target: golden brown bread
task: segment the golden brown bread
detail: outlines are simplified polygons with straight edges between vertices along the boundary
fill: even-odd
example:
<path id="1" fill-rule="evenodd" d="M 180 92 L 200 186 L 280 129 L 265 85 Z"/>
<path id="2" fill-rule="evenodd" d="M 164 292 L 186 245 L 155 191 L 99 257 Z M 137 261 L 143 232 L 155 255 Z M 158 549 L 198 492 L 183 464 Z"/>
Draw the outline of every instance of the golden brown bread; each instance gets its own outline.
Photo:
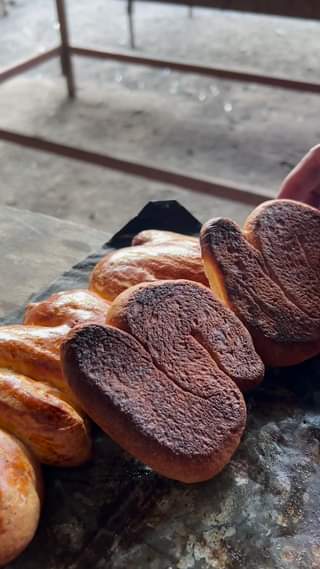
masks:
<path id="1" fill-rule="evenodd" d="M 25 447 L 12 436 L 0 429 L 0 566 L 4 566 L 20 554 L 26 547 L 32 539 L 37 528 L 40 514 L 42 493 L 41 473 L 38 466 Z"/>
<path id="2" fill-rule="evenodd" d="M 24 324 L 29 325 L 50 326 L 59 326 L 65 324 L 71 326 L 92 321 L 103 324 L 106 319 L 106 315 L 109 307 L 109 303 L 93 292 L 85 289 L 74 289 L 76 290 L 64 291 L 52 295 L 44 301 L 29 304 L 26 309 L 24 319 Z"/>
<path id="3" fill-rule="evenodd" d="M 90 458 L 91 444 L 87 422 L 85 418 L 68 403 L 64 400 L 59 390 L 41 382 L 36 382 L 29 378 L 6 369 L 0 369 L 0 427 L 13 434 L 29 447 L 40 462 L 62 467 L 77 466 Z"/>
<path id="4" fill-rule="evenodd" d="M 74 402 L 74 398 L 63 378 L 60 362 L 60 344 L 72 326 L 92 321 L 104 322 L 109 304 L 90 291 L 78 290 L 55 294 L 45 301 L 28 306 L 26 318 L 29 325 L 0 326 L 0 566 L 18 556 L 32 538 L 37 527 L 40 509 L 38 484 L 39 474 L 34 461 L 24 447 L 11 434 L 15 435 L 26 444 L 40 461 L 51 465 L 67 467 L 79 465 L 90 458 L 91 444 L 88 423 Z"/>
<path id="5" fill-rule="evenodd" d="M 124 290 L 134 285 L 144 282 L 152 282 L 156 280 L 177 279 L 186 279 L 208 285 L 201 258 L 199 240 L 179 238 L 171 241 L 153 242 L 142 245 L 120 249 L 109 254 L 98 263 L 92 273 L 89 288 L 107 300 L 113 300 Z"/>
<path id="6" fill-rule="evenodd" d="M 78 409 L 78 405 L 63 377 L 60 361 L 60 344 L 70 330 L 68 326 L 51 327 L 18 325 L 0 327 L 0 425 L 20 438 L 32 449 L 41 461 L 59 466 L 78 465 L 89 458 L 91 445 L 88 424 Z"/>
<path id="7" fill-rule="evenodd" d="M 7 368 L 36 380 L 47 382 L 59 388 L 63 392 L 68 390 L 63 377 L 60 364 L 60 346 L 62 341 L 69 331 L 69 326 L 50 327 L 38 326 L 29 326 L 18 324 L 0 327 L 0 368 Z"/>
<path id="8" fill-rule="evenodd" d="M 135 235 L 132 241 L 132 246 L 143 245 L 149 243 L 157 243 L 170 241 L 181 240 L 189 240 L 199 243 L 199 239 L 195 237 L 174 232 L 161 230 L 150 229 L 144 230 Z"/>
<path id="9" fill-rule="evenodd" d="M 206 271 L 211 287 L 220 299 L 238 315 L 252 335 L 257 351 L 267 365 L 276 366 L 292 365 L 318 354 L 320 350 L 320 306 L 319 302 L 320 280 L 319 246 L 320 238 L 320 213 L 311 207 L 288 200 L 275 200 L 266 203 L 255 210 L 249 217 L 242 232 L 236 224 L 226 219 L 212 220 L 204 225 L 201 234 L 202 253 Z"/>
<path id="10" fill-rule="evenodd" d="M 230 459 L 238 445 L 245 425 L 246 411 L 244 400 L 235 382 L 243 388 L 252 387 L 261 381 L 264 370 L 262 362 L 255 352 L 250 335 L 238 319 L 216 299 L 206 287 L 189 281 L 164 281 L 136 286 L 125 292 L 114 302 L 108 314 L 109 327 L 90 325 L 81 329 L 74 329 L 62 346 L 62 364 L 66 378 L 90 417 L 117 442 L 133 455 L 167 477 L 187 482 L 206 480 L 220 471 Z"/>

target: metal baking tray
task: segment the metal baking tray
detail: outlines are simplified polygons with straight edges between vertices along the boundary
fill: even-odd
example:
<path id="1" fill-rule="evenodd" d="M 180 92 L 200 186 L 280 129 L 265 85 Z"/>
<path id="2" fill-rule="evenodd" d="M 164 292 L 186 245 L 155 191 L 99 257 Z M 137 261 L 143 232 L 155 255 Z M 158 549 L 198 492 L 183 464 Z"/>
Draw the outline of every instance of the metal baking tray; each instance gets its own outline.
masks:
<path id="1" fill-rule="evenodd" d="M 248 411 L 247 429 L 238 451 L 223 472 L 209 482 L 192 485 L 186 485 L 162 478 L 124 452 L 96 427 L 93 428 L 94 444 L 94 459 L 83 467 L 71 469 L 44 468 L 46 495 L 41 521 L 36 537 L 25 553 L 7 567 L 11 569 L 287 569 L 320 569 L 320 359 L 316 358 L 299 366 L 278 370 L 269 370 L 262 385 L 246 396 Z M 142 229 L 155 228 L 193 234 L 199 233 L 200 223 L 176 201 L 151 202 L 99 251 L 91 255 L 62 275 L 46 290 L 36 295 L 33 300 L 40 300 L 57 291 L 87 286 L 89 274 L 97 261 L 111 249 L 129 245 L 133 236 Z M 20 322 L 25 306 L 20 312 L 8 317 L 7 322 Z"/>

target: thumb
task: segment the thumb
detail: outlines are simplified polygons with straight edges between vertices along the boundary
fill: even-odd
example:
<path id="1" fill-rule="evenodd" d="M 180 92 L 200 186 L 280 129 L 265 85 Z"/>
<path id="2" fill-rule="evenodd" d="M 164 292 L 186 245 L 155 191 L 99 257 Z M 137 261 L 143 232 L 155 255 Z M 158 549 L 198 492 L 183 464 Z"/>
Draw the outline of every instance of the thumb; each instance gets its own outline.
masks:
<path id="1" fill-rule="evenodd" d="M 280 188 L 280 191 L 278 197 L 282 199 L 286 198 L 304 202 L 315 207 L 320 207 L 320 145 L 314 146 L 285 179 Z"/>

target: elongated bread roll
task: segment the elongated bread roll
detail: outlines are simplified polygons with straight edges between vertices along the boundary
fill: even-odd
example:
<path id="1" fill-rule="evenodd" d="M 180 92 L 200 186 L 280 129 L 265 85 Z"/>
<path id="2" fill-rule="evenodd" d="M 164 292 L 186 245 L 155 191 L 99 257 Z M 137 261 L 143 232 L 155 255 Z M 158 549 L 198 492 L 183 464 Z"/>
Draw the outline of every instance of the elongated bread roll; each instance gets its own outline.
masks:
<path id="1" fill-rule="evenodd" d="M 259 206 L 249 217 L 242 232 L 236 224 L 227 219 L 219 219 L 210 221 L 204 225 L 201 234 L 202 253 L 207 275 L 212 289 L 221 300 L 236 313 L 251 333 L 257 350 L 266 364 L 273 366 L 283 366 L 295 364 L 320 353 L 320 255 L 319 251 L 320 235 L 320 212 L 306 205 L 288 200 L 274 200 Z"/>
<path id="2" fill-rule="evenodd" d="M 64 291 L 52 295 L 44 301 L 29 304 L 26 309 L 24 320 L 24 324 L 28 325 L 49 326 L 59 326 L 65 324 L 71 326 L 92 321 L 103 324 L 106 320 L 106 315 L 109 307 L 109 303 L 91 291 L 84 289 L 74 289 L 76 290 Z"/>
<path id="3" fill-rule="evenodd" d="M 69 384 L 89 416 L 117 442 L 129 452 L 165 476 L 186 482 L 194 482 L 208 479 L 220 471 L 230 459 L 238 445 L 245 425 L 246 411 L 244 400 L 236 383 L 243 388 L 253 387 L 262 380 L 264 369 L 261 361 L 255 352 L 250 335 L 235 315 L 215 299 L 209 289 L 197 283 L 186 281 L 164 281 L 136 286 L 120 295 L 109 310 L 107 327 L 90 325 L 81 329 L 74 329 L 62 346 L 62 365 Z"/>
<path id="4" fill-rule="evenodd" d="M 15 558 L 25 549 L 32 539 L 38 526 L 41 506 L 42 490 L 41 474 L 38 466 L 25 447 L 13 437 L 0 429 L 0 566 L 4 566 Z"/>
<path id="5" fill-rule="evenodd" d="M 7 368 L 39 381 L 47 382 L 57 387 L 63 391 L 68 390 L 62 374 L 60 363 L 60 345 L 70 329 L 68 326 L 47 327 L 41 326 L 29 326 L 19 324 L 0 327 L 0 368 Z"/>
<path id="6" fill-rule="evenodd" d="M 90 458 L 91 443 L 87 423 L 83 416 L 68 403 L 64 401 L 59 390 L 41 382 L 37 382 L 31 379 L 7 369 L 0 369 L 0 427 L 15 435 L 31 449 L 39 461 L 48 464 L 66 467 L 79 465 Z"/>
<path id="7" fill-rule="evenodd" d="M 170 241 L 156 241 L 137 246 L 124 248 L 110 253 L 97 264 L 92 273 L 89 288 L 107 300 L 113 300 L 122 292 L 132 286 L 144 282 L 150 282 L 167 279 L 186 279 L 208 285 L 207 279 L 205 275 L 200 250 L 200 245 L 197 240 L 180 238 Z"/>

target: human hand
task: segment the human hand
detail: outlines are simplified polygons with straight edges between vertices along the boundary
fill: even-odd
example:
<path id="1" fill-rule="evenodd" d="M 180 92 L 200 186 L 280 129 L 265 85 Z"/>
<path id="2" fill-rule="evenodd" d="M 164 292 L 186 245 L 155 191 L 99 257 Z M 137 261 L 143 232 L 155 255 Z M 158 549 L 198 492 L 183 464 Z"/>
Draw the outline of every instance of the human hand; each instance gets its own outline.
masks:
<path id="1" fill-rule="evenodd" d="M 310 150 L 306 155 L 289 174 L 285 179 L 280 188 L 278 199 L 288 198 L 304 202 L 315 207 L 320 208 L 320 145 L 317 145 Z"/>

